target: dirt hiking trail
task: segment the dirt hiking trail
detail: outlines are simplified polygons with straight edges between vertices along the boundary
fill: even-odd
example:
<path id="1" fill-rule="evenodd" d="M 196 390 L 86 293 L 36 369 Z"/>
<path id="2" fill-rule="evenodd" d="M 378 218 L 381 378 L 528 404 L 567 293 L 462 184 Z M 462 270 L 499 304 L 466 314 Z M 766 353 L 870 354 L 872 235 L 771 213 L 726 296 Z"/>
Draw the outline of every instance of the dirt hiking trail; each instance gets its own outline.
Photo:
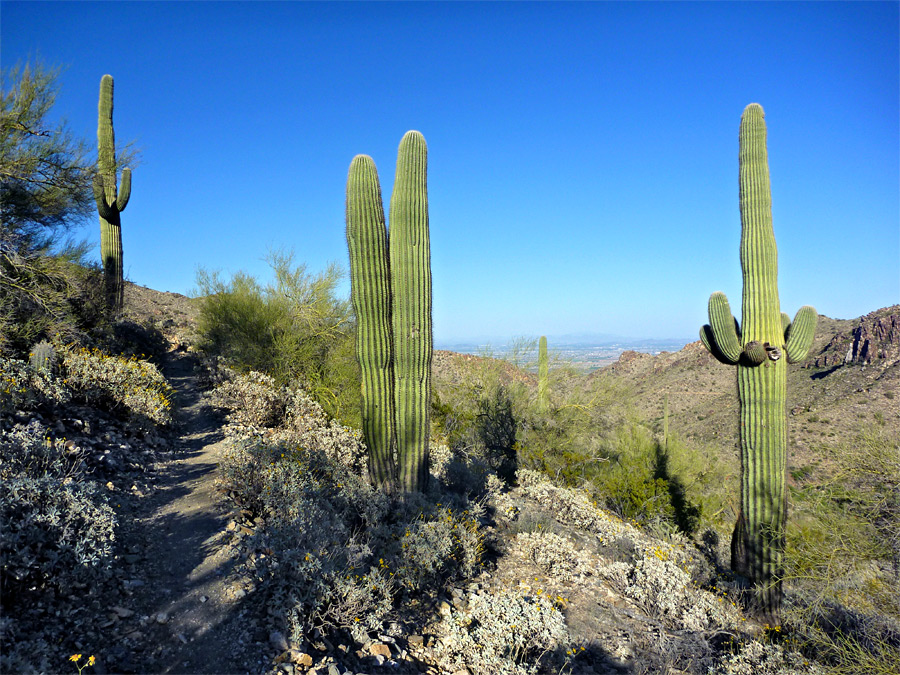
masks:
<path id="1" fill-rule="evenodd" d="M 203 402 L 193 355 L 171 351 L 161 370 L 176 391 L 177 452 L 174 459 L 158 465 L 157 490 L 139 507 L 132 524 L 123 535 L 126 562 L 131 564 L 124 586 L 132 595 L 130 604 L 114 609 L 121 619 L 137 619 L 129 623 L 134 630 L 125 634 L 134 663 L 119 663 L 138 673 L 208 673 L 223 674 L 265 671 L 265 649 L 258 643 L 267 636 L 252 632 L 256 625 L 250 618 L 243 591 L 228 578 L 237 560 L 237 552 L 228 544 L 230 537 L 226 528 L 232 508 L 215 488 L 219 458 L 224 446 L 221 418 Z"/>

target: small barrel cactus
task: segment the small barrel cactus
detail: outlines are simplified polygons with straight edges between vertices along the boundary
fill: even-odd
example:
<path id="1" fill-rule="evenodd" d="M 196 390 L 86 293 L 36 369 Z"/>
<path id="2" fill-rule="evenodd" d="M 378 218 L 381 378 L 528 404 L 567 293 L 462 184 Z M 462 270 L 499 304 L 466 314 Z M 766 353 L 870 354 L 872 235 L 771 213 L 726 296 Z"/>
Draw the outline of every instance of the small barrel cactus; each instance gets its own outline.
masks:
<path id="1" fill-rule="evenodd" d="M 50 342 L 42 341 L 32 347 L 29 357 L 29 363 L 33 370 L 45 376 L 51 377 L 56 375 L 58 367 L 58 357 L 56 349 Z"/>

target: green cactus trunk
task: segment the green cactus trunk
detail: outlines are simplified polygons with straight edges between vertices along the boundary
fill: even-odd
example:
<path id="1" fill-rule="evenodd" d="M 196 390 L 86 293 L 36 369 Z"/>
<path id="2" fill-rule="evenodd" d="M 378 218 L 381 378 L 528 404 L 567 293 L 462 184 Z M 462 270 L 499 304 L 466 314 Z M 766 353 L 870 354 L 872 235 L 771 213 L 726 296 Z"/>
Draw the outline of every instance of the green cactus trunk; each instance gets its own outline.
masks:
<path id="1" fill-rule="evenodd" d="M 390 205 L 390 256 L 391 288 L 393 296 L 392 319 L 394 356 L 395 408 L 400 484 L 405 491 L 426 491 L 429 474 L 429 444 L 430 428 L 432 340 L 432 305 L 429 228 L 427 194 L 427 148 L 423 137 L 417 130 L 405 133 L 399 147 L 395 182 Z"/>
<path id="2" fill-rule="evenodd" d="M 115 315 L 121 311 L 124 297 L 123 256 L 120 213 L 124 210 L 130 197 L 131 187 L 131 169 L 123 169 L 121 186 L 117 188 L 117 169 L 113 123 L 113 78 L 109 75 L 104 75 L 101 80 L 98 110 L 98 174 L 95 179 L 93 189 L 100 219 L 101 233 L 101 254 L 104 272 L 107 306 Z"/>
<path id="3" fill-rule="evenodd" d="M 776 623 L 781 603 L 785 530 L 787 513 L 786 490 L 787 431 L 785 411 L 787 362 L 804 358 L 811 344 L 815 326 L 815 311 L 810 307 L 801 308 L 793 325 L 786 321 L 780 310 L 777 286 L 777 253 L 771 215 L 771 196 L 768 170 L 764 114 L 761 106 L 752 103 L 743 112 L 740 130 L 740 204 L 742 227 L 740 253 L 743 282 L 742 323 L 737 327 L 724 294 L 714 292 L 709 301 L 710 324 L 701 329 L 701 339 L 714 356 L 725 364 L 736 365 L 740 408 L 741 490 L 740 510 L 732 539 L 732 568 L 752 583 L 755 609 L 762 618 Z"/>
<path id="4" fill-rule="evenodd" d="M 549 362 L 547 348 L 547 337 L 542 335 L 539 341 L 538 360 L 538 407 L 541 412 L 546 412 L 549 407 L 549 387 L 548 383 L 549 377 Z"/>
<path id="5" fill-rule="evenodd" d="M 386 235 L 380 189 L 374 164 L 369 157 L 358 155 L 351 164 L 347 190 L 347 234 L 351 265 L 352 298 L 358 321 L 357 351 L 363 378 L 363 429 L 369 452 L 369 471 L 373 482 L 391 491 L 395 486 L 406 492 L 426 490 L 429 476 L 428 452 L 430 426 L 432 341 L 430 248 L 427 201 L 427 148 L 420 132 L 409 131 L 399 146 L 396 178 L 390 206 L 390 234 Z"/>
<path id="6" fill-rule="evenodd" d="M 393 456 L 395 435 L 394 424 L 390 277 L 386 228 L 380 186 L 375 165 L 371 157 L 359 155 L 351 162 L 347 187 L 346 216 L 353 306 L 357 317 L 357 353 L 362 375 L 363 433 L 369 453 L 368 469 L 372 483 L 392 493 L 396 480 Z"/>

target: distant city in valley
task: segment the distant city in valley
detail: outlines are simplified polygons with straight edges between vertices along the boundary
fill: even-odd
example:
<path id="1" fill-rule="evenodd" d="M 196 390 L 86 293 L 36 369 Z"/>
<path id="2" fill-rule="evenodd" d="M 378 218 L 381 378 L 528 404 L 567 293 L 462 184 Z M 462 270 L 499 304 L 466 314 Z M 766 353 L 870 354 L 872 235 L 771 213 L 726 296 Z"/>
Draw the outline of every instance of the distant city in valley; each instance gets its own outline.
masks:
<path id="1" fill-rule="evenodd" d="M 630 350 L 652 354 L 658 354 L 662 352 L 677 352 L 692 340 L 683 338 L 679 339 L 656 339 L 606 338 L 596 341 L 554 340 L 548 335 L 548 346 L 551 357 L 570 364 L 579 371 L 590 372 L 614 363 L 624 351 Z M 535 348 L 528 352 L 515 354 L 507 343 L 444 342 L 436 344 L 436 348 L 461 353 L 498 358 L 506 358 L 521 365 L 527 369 L 536 371 L 537 351 L 535 340 Z"/>

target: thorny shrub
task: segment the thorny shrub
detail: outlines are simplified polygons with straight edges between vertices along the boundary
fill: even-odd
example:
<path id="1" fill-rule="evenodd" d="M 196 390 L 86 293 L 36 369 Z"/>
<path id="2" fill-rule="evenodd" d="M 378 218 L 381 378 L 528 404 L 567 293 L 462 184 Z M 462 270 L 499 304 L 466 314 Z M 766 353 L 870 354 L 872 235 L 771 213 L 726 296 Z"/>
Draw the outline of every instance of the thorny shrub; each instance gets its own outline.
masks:
<path id="1" fill-rule="evenodd" d="M 443 668 L 452 673 L 467 667 L 470 672 L 503 675 L 530 675 L 536 673 L 556 648 L 568 642 L 568 634 L 563 615 L 548 597 L 503 588 L 498 591 L 481 591 L 468 594 L 468 607 L 464 610 L 452 609 L 436 629 L 441 638 L 436 648 L 436 654 Z"/>

